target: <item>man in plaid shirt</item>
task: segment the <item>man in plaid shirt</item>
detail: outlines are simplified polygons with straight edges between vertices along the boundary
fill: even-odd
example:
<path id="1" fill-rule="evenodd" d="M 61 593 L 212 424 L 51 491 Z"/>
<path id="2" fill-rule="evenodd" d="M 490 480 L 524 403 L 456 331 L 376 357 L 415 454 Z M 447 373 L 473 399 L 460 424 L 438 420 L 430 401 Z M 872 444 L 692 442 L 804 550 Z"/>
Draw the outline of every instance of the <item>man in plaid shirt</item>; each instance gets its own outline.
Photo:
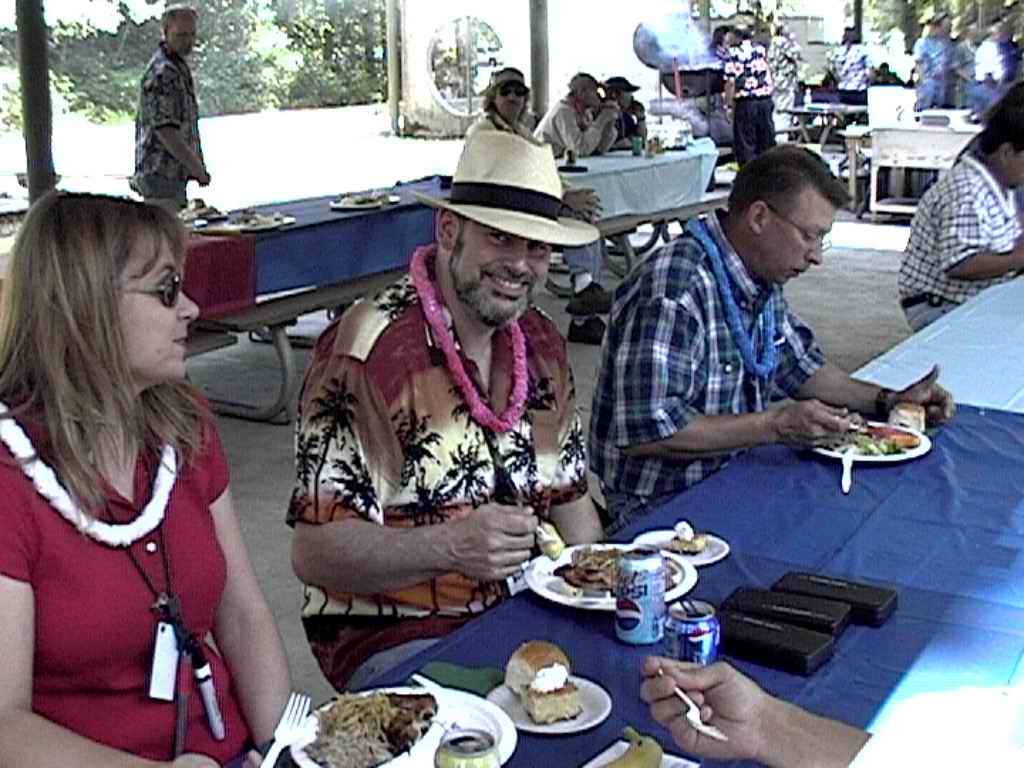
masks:
<path id="1" fill-rule="evenodd" d="M 947 420 L 955 410 L 949 394 L 936 383 L 937 368 L 900 393 L 854 379 L 826 361 L 810 330 L 789 308 L 781 288 L 786 281 L 821 263 L 837 208 L 848 203 L 846 190 L 817 155 L 789 144 L 768 151 L 742 168 L 735 181 L 726 214 L 689 222 L 685 235 L 641 262 L 617 289 L 594 397 L 590 433 L 590 467 L 600 477 L 610 513 L 605 521 L 608 536 L 714 471 L 741 449 L 771 442 L 807 447 L 833 440 L 852 429 L 850 410 L 881 416 L 897 401 L 925 404 L 931 423 Z M 794 402 L 768 410 L 769 402 L 789 397 Z"/>
<path id="2" fill-rule="evenodd" d="M 1024 84 L 1016 84 L 995 107 L 984 130 L 959 159 L 922 197 L 912 222 L 910 237 L 901 265 L 898 282 L 901 305 L 912 329 L 917 332 L 989 286 L 1009 280 L 1024 268 L 1024 232 L 1014 190 L 1024 184 Z"/>

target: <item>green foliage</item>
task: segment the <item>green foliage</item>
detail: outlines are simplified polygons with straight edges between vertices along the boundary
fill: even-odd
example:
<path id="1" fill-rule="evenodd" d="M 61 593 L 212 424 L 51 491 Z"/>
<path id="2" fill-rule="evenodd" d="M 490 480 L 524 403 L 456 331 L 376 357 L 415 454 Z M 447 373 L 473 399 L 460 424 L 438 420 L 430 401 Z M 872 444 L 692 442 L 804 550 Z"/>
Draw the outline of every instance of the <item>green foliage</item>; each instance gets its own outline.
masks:
<path id="1" fill-rule="evenodd" d="M 291 108 L 335 106 L 383 101 L 386 93 L 385 32 L 385 0 L 202 0 L 199 27 L 199 45 L 191 60 L 202 116 L 258 111 L 272 107 Z M 161 37 L 160 22 L 154 18 L 138 24 L 119 0 L 93 0 L 116 6 L 122 20 L 114 33 L 77 23 L 58 22 L 50 31 L 50 64 L 55 90 L 66 108 L 101 122 L 129 119 L 135 114 L 141 76 Z M 0 80 L 0 125 L 13 128 L 20 125 L 20 100 L 16 83 L 6 85 Z M 0 29 L 0 67 L 16 67 L 14 31 Z"/>
<path id="2" fill-rule="evenodd" d="M 289 47 L 301 57 L 301 65 L 290 80 L 286 100 L 292 106 L 331 106 L 382 101 L 386 91 L 386 65 L 383 55 L 385 36 L 384 4 L 379 0 L 341 0 L 328 9 L 322 0 L 300 0 L 295 5 L 295 13 L 286 23 Z"/>

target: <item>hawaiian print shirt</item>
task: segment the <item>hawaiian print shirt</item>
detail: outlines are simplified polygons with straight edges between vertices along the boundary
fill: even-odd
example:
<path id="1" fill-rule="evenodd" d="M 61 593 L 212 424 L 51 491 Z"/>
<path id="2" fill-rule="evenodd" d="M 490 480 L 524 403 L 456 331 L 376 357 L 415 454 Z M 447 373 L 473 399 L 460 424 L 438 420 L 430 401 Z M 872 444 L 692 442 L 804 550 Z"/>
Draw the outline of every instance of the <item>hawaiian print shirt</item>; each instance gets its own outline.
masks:
<path id="1" fill-rule="evenodd" d="M 838 90 L 863 91 L 869 87 L 871 66 L 866 46 L 859 44 L 854 44 L 840 48 L 836 57 L 835 66 Z"/>
<path id="2" fill-rule="evenodd" d="M 766 49 L 763 45 L 747 40 L 729 50 L 724 69 L 725 79 L 735 80 L 736 86 L 735 98 L 739 99 L 746 98 L 769 97 L 773 94 L 774 86 Z"/>
<path id="3" fill-rule="evenodd" d="M 376 296 L 355 304 L 320 337 L 305 377 L 296 440 L 296 482 L 287 517 L 289 523 L 321 524 L 346 519 L 362 519 L 385 527 L 406 528 L 441 524 L 471 515 L 476 507 L 488 502 L 516 503 L 507 496 L 509 488 L 545 519 L 551 506 L 573 502 L 587 493 L 585 438 L 575 404 L 575 388 L 564 340 L 549 318 L 531 309 L 519 321 L 527 341 L 528 395 L 525 412 L 515 428 L 501 434 L 477 425 L 447 368 L 441 347 L 435 346 L 411 278 L 405 277 Z M 414 586 L 386 594 L 329 594 L 315 585 L 306 585 L 305 616 L 330 614 L 382 618 L 468 615 L 482 611 L 504 598 L 505 583 L 475 581 L 459 573 L 449 573 Z M 493 380 L 511 382 L 513 363 L 508 332 L 497 332 L 492 360 Z M 462 359 L 472 378 L 472 362 Z"/>
<path id="4" fill-rule="evenodd" d="M 777 110 L 791 109 L 795 103 L 796 91 L 799 85 L 799 70 L 802 59 L 802 52 L 798 43 L 788 34 L 780 34 L 773 37 L 768 52 L 769 67 L 775 83 L 775 90 L 773 96 L 774 103 Z"/>
<path id="5" fill-rule="evenodd" d="M 718 246 L 745 327 L 750 329 L 756 345 L 773 343 L 778 357 L 773 375 L 765 381 L 748 369 L 729 327 L 715 274 L 702 244 L 688 233 L 640 262 L 616 291 L 594 395 L 589 439 L 591 467 L 608 491 L 646 497 L 661 496 L 687 489 L 727 463 L 729 455 L 685 461 L 662 456 L 629 456 L 621 449 L 668 438 L 699 415 L 741 414 L 762 412 L 771 401 L 794 395 L 825 360 L 810 328 L 791 312 L 779 285 L 768 286 L 755 280 L 726 238 L 716 217 L 707 218 L 709 234 Z M 762 309 L 770 299 L 774 306 L 775 338 L 759 339 L 763 327 Z"/>
<path id="6" fill-rule="evenodd" d="M 136 177 L 158 176 L 174 180 L 189 180 L 189 171 L 165 147 L 156 133 L 157 129 L 170 126 L 179 129 L 185 142 L 202 158 L 202 149 L 198 125 L 198 109 L 192 75 L 184 59 L 167 49 L 162 41 L 147 66 L 142 78 L 140 99 L 136 117 L 135 170 Z"/>

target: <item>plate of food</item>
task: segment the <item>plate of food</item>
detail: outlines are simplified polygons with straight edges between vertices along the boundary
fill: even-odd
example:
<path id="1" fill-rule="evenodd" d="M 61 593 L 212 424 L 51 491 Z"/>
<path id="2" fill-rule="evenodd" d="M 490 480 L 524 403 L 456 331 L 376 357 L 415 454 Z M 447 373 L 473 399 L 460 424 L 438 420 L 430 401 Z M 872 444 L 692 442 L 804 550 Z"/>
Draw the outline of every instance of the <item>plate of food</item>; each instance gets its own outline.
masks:
<path id="1" fill-rule="evenodd" d="M 512 756 L 517 744 L 517 732 L 509 716 L 493 703 L 469 693 L 433 685 L 428 688 L 418 687 L 382 688 L 355 694 L 341 694 L 312 712 L 304 724 L 305 733 L 290 749 L 292 759 L 299 768 L 406 768 L 433 764 L 433 756 L 447 730 L 459 728 L 483 729 L 489 732 L 496 738 L 501 763 L 505 764 Z"/>
<path id="2" fill-rule="evenodd" d="M 614 593 L 619 561 L 623 553 L 635 547 L 631 544 L 594 544 L 567 547 L 558 558 L 538 557 L 529 564 L 525 572 L 526 583 L 536 594 L 559 604 L 581 609 L 611 611 L 615 609 Z M 666 602 L 671 602 L 683 596 L 695 586 L 698 578 L 696 568 L 681 556 L 665 552 Z"/>
<path id="3" fill-rule="evenodd" d="M 811 449 L 817 454 L 842 461 L 844 453 L 850 452 L 853 462 L 876 463 L 891 463 L 912 460 L 924 455 L 931 450 L 931 441 L 928 436 L 919 431 L 903 426 L 867 421 L 863 427 L 826 445 Z"/>
<path id="4" fill-rule="evenodd" d="M 636 537 L 632 543 L 637 546 L 654 547 L 666 552 L 680 556 L 696 567 L 706 566 L 718 562 L 728 556 L 730 549 L 728 542 L 712 533 L 701 531 L 695 531 L 686 520 L 678 522 L 673 530 L 667 529 L 648 531 Z"/>
<path id="5" fill-rule="evenodd" d="M 507 665 L 505 682 L 488 693 L 487 699 L 505 712 L 518 729 L 527 732 L 551 735 L 576 733 L 596 727 L 610 715 L 612 708 L 611 696 L 597 683 L 571 674 L 571 665 L 563 650 L 554 644 L 544 641 L 529 641 L 519 646 L 511 656 Z"/>
<path id="6" fill-rule="evenodd" d="M 399 195 L 384 193 L 360 193 L 344 195 L 330 202 L 330 209 L 335 210 L 355 210 L 381 208 L 401 202 L 401 198 Z"/>
<path id="7" fill-rule="evenodd" d="M 181 221 L 188 224 L 201 220 L 208 222 L 213 221 L 219 221 L 227 219 L 228 215 L 215 207 L 206 204 L 205 201 L 199 198 L 195 198 L 188 203 L 187 207 L 179 212 L 178 216 Z"/>
<path id="8" fill-rule="evenodd" d="M 193 222 L 194 232 L 210 235 L 234 235 L 275 230 L 295 223 L 295 217 L 284 215 L 278 212 L 269 215 L 261 214 L 251 211 L 244 211 L 230 216 L 227 220 L 210 224 L 208 220 L 198 219 Z"/>

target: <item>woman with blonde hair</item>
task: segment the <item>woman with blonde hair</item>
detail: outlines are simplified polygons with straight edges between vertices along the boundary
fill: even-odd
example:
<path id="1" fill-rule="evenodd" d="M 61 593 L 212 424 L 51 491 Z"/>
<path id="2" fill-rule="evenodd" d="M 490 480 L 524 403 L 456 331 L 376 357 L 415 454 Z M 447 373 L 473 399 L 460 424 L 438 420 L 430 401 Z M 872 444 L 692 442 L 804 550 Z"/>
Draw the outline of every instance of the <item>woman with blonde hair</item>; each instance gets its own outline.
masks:
<path id="1" fill-rule="evenodd" d="M 529 109 L 530 88 L 526 85 L 523 73 L 515 67 L 505 67 L 494 72 L 483 94 L 483 113 L 470 127 L 466 134 L 467 140 L 478 131 L 492 129 L 515 133 L 531 142 L 538 143 L 533 137 L 533 119 Z"/>
<path id="2" fill-rule="evenodd" d="M 109 197 L 52 193 L 32 206 L 18 234 L 0 296 L 0 652 L 0 755 L 11 765 L 142 766 L 157 761 L 178 766 L 213 766 L 241 757 L 253 744 L 269 740 L 291 687 L 281 641 L 242 542 L 228 483 L 228 469 L 213 419 L 201 398 L 185 381 L 185 342 L 198 307 L 181 291 L 186 237 L 175 217 L 155 206 Z"/>

